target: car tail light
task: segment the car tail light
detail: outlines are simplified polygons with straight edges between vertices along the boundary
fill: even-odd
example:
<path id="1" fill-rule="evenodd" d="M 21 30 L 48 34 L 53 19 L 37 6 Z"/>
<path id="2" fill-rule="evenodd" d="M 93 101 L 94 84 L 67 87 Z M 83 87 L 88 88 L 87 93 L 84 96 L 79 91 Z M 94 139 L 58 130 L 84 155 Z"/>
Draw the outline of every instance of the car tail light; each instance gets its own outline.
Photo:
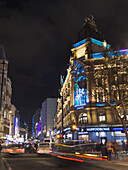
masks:
<path id="1" fill-rule="evenodd" d="M 7 149 L 6 152 L 11 153 L 13 152 L 13 149 Z"/>
<path id="2" fill-rule="evenodd" d="M 37 153 L 39 153 L 39 150 L 37 150 Z"/>
<path id="3" fill-rule="evenodd" d="M 49 152 L 52 152 L 54 150 L 51 148 L 50 147 Z"/>
<path id="4" fill-rule="evenodd" d="M 22 148 L 20 149 L 16 149 L 16 152 L 20 152 L 23 153 L 24 151 L 24 149 Z"/>

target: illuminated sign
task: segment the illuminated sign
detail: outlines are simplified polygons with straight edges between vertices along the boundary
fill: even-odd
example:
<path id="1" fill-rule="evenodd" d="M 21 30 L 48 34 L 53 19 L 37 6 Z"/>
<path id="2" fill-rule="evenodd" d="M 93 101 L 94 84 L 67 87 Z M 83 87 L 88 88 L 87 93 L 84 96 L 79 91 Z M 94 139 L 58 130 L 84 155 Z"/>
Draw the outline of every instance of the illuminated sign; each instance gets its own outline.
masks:
<path id="1" fill-rule="evenodd" d="M 15 117 L 15 135 L 17 136 L 19 133 L 18 126 L 19 122 L 19 118 L 17 117 Z"/>
<path id="2" fill-rule="evenodd" d="M 85 108 L 82 106 L 78 106 L 80 107 L 76 107 L 76 110 L 80 110 Z"/>
<path id="3" fill-rule="evenodd" d="M 74 90 L 74 105 L 75 107 L 78 106 L 86 105 L 87 101 L 87 90 L 83 88 L 80 88 L 80 85 L 77 84 L 79 83 L 75 83 Z"/>
<path id="4" fill-rule="evenodd" d="M 106 106 L 106 104 L 104 103 L 97 103 L 96 106 Z"/>
<path id="5" fill-rule="evenodd" d="M 79 135 L 88 134 L 88 132 L 78 132 Z"/>
<path id="6" fill-rule="evenodd" d="M 123 131 L 125 129 L 122 127 L 118 128 L 112 128 L 112 131 Z M 127 130 L 128 132 L 128 127 Z"/>
<path id="7" fill-rule="evenodd" d="M 110 127 L 96 127 L 92 128 L 86 128 L 86 131 L 89 132 L 97 132 L 106 131 L 110 131 Z"/>
<path id="8" fill-rule="evenodd" d="M 41 121 L 39 121 L 38 126 L 38 134 L 41 130 Z"/>
<path id="9" fill-rule="evenodd" d="M 76 53 L 77 58 L 79 58 L 83 56 L 85 56 L 85 54 L 86 48 L 84 47 L 82 48 L 77 50 Z"/>
<path id="10" fill-rule="evenodd" d="M 65 127 L 64 132 L 67 131 L 71 130 L 70 126 L 69 128 L 66 128 Z"/>

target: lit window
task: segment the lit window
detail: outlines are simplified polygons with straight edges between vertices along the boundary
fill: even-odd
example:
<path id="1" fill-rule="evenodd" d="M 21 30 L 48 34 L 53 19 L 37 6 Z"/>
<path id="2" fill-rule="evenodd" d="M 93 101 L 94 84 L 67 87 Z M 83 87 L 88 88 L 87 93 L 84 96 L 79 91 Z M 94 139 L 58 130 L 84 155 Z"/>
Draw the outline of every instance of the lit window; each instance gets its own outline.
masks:
<path id="1" fill-rule="evenodd" d="M 101 116 L 99 116 L 99 120 L 100 122 L 105 121 L 105 115 Z"/>
<path id="2" fill-rule="evenodd" d="M 4 111 L 4 118 L 6 118 L 6 111 Z"/>
<path id="3" fill-rule="evenodd" d="M 101 113 L 99 115 L 99 122 L 103 122 L 106 121 L 106 117 L 105 112 Z"/>
<path id="4" fill-rule="evenodd" d="M 87 113 L 82 113 L 79 117 L 79 123 L 87 123 Z"/>
<path id="5" fill-rule="evenodd" d="M 128 109 L 126 109 L 126 118 L 128 121 Z"/>

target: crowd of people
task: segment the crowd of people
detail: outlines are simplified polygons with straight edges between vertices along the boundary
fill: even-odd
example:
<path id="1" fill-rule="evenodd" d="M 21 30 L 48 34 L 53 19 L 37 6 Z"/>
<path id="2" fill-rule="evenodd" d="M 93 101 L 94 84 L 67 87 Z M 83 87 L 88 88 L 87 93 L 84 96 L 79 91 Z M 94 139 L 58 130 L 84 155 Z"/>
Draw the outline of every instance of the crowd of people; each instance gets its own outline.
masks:
<path id="1" fill-rule="evenodd" d="M 107 156 L 109 161 L 110 159 L 111 161 L 111 156 L 113 152 L 115 157 L 116 159 L 118 157 L 117 152 L 120 151 L 125 151 L 123 152 L 127 151 L 127 146 L 123 140 L 121 141 L 122 143 L 122 145 L 120 145 L 115 141 L 114 141 L 111 143 L 109 139 L 106 144 L 106 145 L 99 144 L 97 141 L 97 144 L 96 149 L 99 153 L 100 150 L 102 154 L 102 156 Z"/>

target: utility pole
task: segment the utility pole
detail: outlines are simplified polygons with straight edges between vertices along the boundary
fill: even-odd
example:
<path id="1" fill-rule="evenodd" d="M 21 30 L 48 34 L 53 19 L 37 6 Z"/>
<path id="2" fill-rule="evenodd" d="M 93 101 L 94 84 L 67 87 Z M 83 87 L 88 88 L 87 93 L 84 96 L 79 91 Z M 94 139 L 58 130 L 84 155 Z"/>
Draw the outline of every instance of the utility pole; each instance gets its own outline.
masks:
<path id="1" fill-rule="evenodd" d="M 62 125 L 61 129 L 62 135 L 62 144 L 63 142 L 63 135 L 64 135 L 63 131 L 64 133 L 63 129 L 63 90 L 62 89 L 63 85 L 63 81 L 62 74 L 60 80 L 61 80 L 60 84 L 61 82 L 61 89 L 62 91 L 60 91 L 61 95 L 61 99 L 62 107 Z"/>

